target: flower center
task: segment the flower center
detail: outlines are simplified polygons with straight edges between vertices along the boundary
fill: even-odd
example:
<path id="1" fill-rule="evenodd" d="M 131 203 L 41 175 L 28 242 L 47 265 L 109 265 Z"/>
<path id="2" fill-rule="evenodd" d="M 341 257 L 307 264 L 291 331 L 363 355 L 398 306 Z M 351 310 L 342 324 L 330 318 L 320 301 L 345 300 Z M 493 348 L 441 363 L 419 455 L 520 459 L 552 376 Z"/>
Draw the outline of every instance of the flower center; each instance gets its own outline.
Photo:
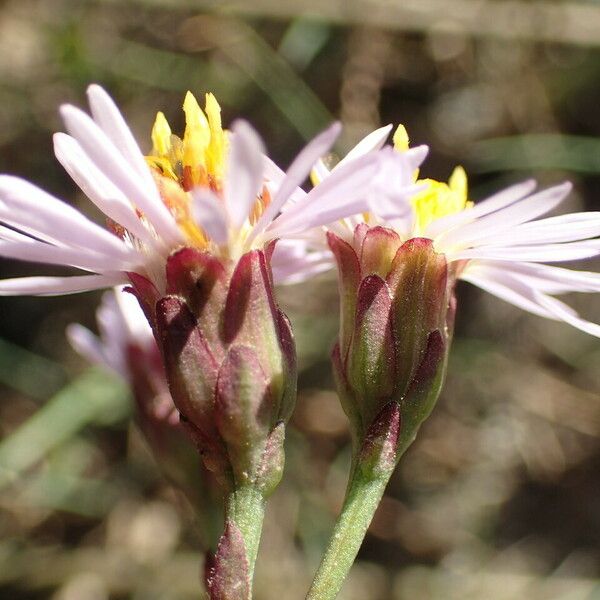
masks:
<path id="1" fill-rule="evenodd" d="M 427 185 L 424 189 L 410 199 L 415 212 L 415 236 L 421 235 L 430 223 L 442 217 L 470 208 L 473 204 L 468 198 L 468 186 L 466 173 L 462 167 L 458 166 L 454 170 L 447 183 L 428 178 L 424 179 L 418 179 L 419 171 L 414 174 L 415 183 Z M 409 149 L 409 138 L 404 126 L 399 125 L 393 137 L 394 147 L 398 152 L 403 152 Z"/>
<path id="2" fill-rule="evenodd" d="M 173 133 L 163 112 L 158 112 L 152 129 L 151 137 L 153 146 L 151 154 L 145 157 L 151 169 L 163 201 L 173 215 L 190 244 L 204 249 L 207 245 L 208 239 L 205 233 L 195 220 L 192 213 L 192 198 L 189 192 L 194 188 L 200 187 L 208 189 L 221 198 L 223 191 L 229 132 L 222 127 L 221 116 L 221 109 L 213 94 L 206 94 L 205 107 L 203 111 L 193 94 L 188 91 L 183 104 L 186 124 L 183 139 Z M 260 215 L 269 201 L 269 196 L 265 188 L 257 199 L 249 218 L 251 225 Z"/>

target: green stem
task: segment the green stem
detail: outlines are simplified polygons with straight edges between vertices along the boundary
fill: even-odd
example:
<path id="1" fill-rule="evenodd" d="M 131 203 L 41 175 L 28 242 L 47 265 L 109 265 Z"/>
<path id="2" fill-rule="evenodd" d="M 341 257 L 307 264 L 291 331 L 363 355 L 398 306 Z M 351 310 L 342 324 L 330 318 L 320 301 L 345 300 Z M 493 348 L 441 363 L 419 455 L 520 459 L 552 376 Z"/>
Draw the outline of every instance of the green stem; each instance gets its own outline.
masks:
<path id="1" fill-rule="evenodd" d="M 232 492 L 227 498 L 226 503 L 226 519 L 234 521 L 243 536 L 248 560 L 250 580 L 252 581 L 255 563 L 258 551 L 261 535 L 266 503 L 262 494 L 256 489 L 252 487 L 241 487 Z"/>
<path id="2" fill-rule="evenodd" d="M 383 495 L 385 489 L 393 470 L 376 477 L 367 477 L 358 465 L 353 471 L 352 480 L 349 486 L 345 501 L 335 526 L 327 548 L 307 596 L 307 600 L 331 600 L 336 597 L 355 560 L 370 523 Z"/>

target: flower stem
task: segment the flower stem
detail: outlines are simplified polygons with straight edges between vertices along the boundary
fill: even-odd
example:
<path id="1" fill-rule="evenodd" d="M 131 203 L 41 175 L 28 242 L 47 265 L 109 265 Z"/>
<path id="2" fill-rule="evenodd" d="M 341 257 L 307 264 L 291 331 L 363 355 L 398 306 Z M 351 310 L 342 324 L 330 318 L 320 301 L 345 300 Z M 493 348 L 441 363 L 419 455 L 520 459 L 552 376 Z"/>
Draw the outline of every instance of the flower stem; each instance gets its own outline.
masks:
<path id="1" fill-rule="evenodd" d="M 232 520 L 238 527 L 244 539 L 248 561 L 250 581 L 252 581 L 255 563 L 258 551 L 261 535 L 266 503 L 264 498 L 260 491 L 255 488 L 249 486 L 239 488 L 234 491 L 227 497 L 226 504 L 226 518 Z"/>
<path id="2" fill-rule="evenodd" d="M 381 475 L 369 477 L 359 468 L 355 468 L 342 509 L 335 526 L 327 548 L 307 596 L 307 600 L 333 600 L 339 592 L 345 579 L 348 574 L 357 555 L 370 523 L 383 495 L 386 486 L 392 473 L 393 469 Z"/>

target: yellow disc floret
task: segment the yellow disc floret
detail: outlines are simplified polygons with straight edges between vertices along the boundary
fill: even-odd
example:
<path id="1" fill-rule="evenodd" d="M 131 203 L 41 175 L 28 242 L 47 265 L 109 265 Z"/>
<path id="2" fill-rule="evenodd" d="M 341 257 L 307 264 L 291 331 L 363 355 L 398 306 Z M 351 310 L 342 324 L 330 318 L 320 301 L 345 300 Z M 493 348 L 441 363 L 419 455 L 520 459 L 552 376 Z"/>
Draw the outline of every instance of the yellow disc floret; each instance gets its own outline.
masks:
<path id="1" fill-rule="evenodd" d="M 205 152 L 205 164 L 207 172 L 212 180 L 218 182 L 222 180 L 224 170 L 227 141 L 226 132 L 222 129 L 221 114 L 221 109 L 217 101 L 212 93 L 206 94 L 205 109 L 208 121 L 210 132 L 210 140 Z"/>
<path id="2" fill-rule="evenodd" d="M 417 193 L 411 200 L 415 211 L 415 226 L 418 233 L 422 234 L 427 226 L 432 222 L 442 217 L 459 212 L 473 205 L 468 200 L 466 175 L 463 168 L 459 166 L 454 171 L 449 180 L 448 184 L 431 179 L 418 180 L 418 183 L 426 185 L 425 189 Z"/>
<path id="3" fill-rule="evenodd" d="M 220 194 L 224 175 L 227 146 L 227 133 L 222 127 L 220 106 L 212 94 L 206 94 L 205 110 L 203 111 L 193 94 L 188 91 L 184 100 L 185 128 L 183 139 L 173 134 L 166 118 L 162 112 L 158 112 L 153 126 L 151 136 L 153 148 L 151 154 L 146 159 L 153 172 L 164 202 L 176 219 L 187 240 L 200 247 L 206 243 L 206 237 L 193 218 L 191 212 L 191 200 L 188 191 L 195 187 L 206 187 L 216 194 Z"/>
<path id="4" fill-rule="evenodd" d="M 402 152 L 409 150 L 409 144 L 410 140 L 406 129 L 401 123 L 397 128 L 393 136 L 393 143 L 394 147 L 397 151 Z"/>
<path id="5" fill-rule="evenodd" d="M 456 166 L 447 184 L 433 179 L 418 179 L 419 171 L 415 172 L 415 182 L 426 186 L 411 199 L 415 212 L 415 234 L 420 236 L 431 222 L 442 217 L 459 212 L 472 206 L 472 202 L 468 201 L 468 186 L 466 173 L 462 167 Z M 394 134 L 393 138 L 394 148 L 401 153 L 409 149 L 409 137 L 404 125 L 399 125 Z"/>
<path id="6" fill-rule="evenodd" d="M 213 94 L 207 93 L 205 97 L 205 109 L 201 108 L 193 94 L 188 91 L 183 102 L 183 109 L 185 116 L 185 127 L 183 138 L 173 134 L 166 118 L 162 112 L 158 112 L 153 126 L 151 136 L 153 148 L 151 154 L 146 157 L 147 162 L 150 167 L 163 202 L 175 219 L 186 240 L 190 245 L 204 249 L 211 245 L 210 239 L 199 225 L 193 215 L 191 190 L 195 188 L 207 188 L 213 194 L 222 199 L 228 148 L 228 132 L 222 128 L 221 109 Z M 235 233 L 240 240 L 249 230 L 249 224 L 255 223 L 271 200 L 266 188 L 260 191 L 246 223 Z M 229 252 L 228 248 L 224 245 L 218 251 Z"/>

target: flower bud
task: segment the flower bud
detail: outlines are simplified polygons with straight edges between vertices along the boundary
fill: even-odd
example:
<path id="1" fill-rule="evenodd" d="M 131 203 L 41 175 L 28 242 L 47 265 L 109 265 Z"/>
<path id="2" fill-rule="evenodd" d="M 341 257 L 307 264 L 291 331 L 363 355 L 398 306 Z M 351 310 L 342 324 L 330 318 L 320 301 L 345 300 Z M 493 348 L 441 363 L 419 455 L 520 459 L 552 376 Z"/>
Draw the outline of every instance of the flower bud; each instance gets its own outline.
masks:
<path id="1" fill-rule="evenodd" d="M 335 377 L 343 407 L 350 420 L 355 442 L 362 445 L 360 462 L 377 469 L 377 464 L 388 465 L 390 440 L 396 444 L 396 458 L 412 441 L 420 425 L 430 412 L 439 394 L 444 374 L 447 352 L 451 336 L 453 312 L 452 305 L 454 278 L 449 276 L 445 257 L 435 252 L 430 239 L 414 238 L 403 243 L 395 231 L 381 226 L 371 227 L 363 223 L 357 226 L 351 241 L 345 241 L 329 231 L 328 242 L 338 265 L 341 310 L 339 338 L 332 355 Z"/>
<path id="2" fill-rule="evenodd" d="M 254 250 L 245 254 L 235 263 L 193 248 L 183 248 L 169 257 L 166 270 L 166 294 L 161 295 L 144 280 L 132 279 L 134 290 L 152 325 L 163 356 L 171 395 L 185 425 L 200 451 L 206 466 L 228 490 L 249 485 L 267 496 L 280 480 L 284 458 L 283 450 L 284 428 L 293 408 L 296 383 L 295 349 L 289 322 L 275 304 L 269 261 L 273 248 L 272 244 L 263 250 Z"/>

